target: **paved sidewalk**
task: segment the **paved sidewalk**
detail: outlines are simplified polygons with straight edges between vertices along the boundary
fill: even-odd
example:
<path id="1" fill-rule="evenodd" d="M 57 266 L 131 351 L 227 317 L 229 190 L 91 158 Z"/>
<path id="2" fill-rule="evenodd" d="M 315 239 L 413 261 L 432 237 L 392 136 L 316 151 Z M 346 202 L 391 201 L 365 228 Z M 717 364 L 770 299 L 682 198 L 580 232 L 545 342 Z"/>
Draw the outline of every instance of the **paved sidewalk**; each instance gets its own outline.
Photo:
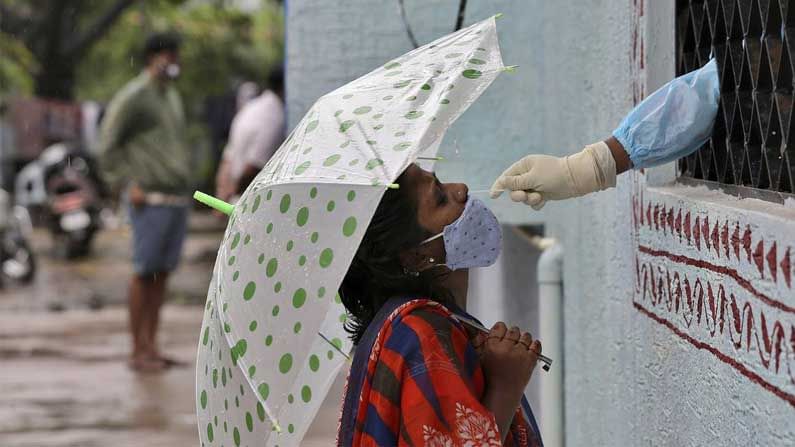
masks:
<path id="1" fill-rule="evenodd" d="M 167 305 L 163 317 L 162 345 L 165 352 L 190 363 L 188 367 L 172 369 L 164 373 L 143 375 L 132 373 L 125 364 L 128 341 L 126 331 L 126 311 L 119 306 L 96 312 L 80 310 L 56 314 L 24 313 L 0 315 L 0 357 L 3 371 L 0 375 L 0 444 L 4 447 L 79 447 L 197 446 L 198 440 L 194 409 L 194 362 L 202 311 L 200 306 Z M 302 446 L 327 446 L 333 443 L 336 429 L 341 383 L 337 383 Z"/>
<path id="2" fill-rule="evenodd" d="M 132 372 L 125 366 L 130 343 L 127 332 L 126 287 L 130 272 L 128 256 L 130 234 L 123 229 L 99 233 L 92 257 L 74 262 L 53 260 L 48 256 L 49 237 L 39 230 L 33 243 L 38 253 L 40 270 L 33 286 L 0 289 L 0 447 L 175 447 L 199 445 L 195 415 L 195 378 L 194 365 L 204 302 L 221 230 L 207 215 L 194 216 L 185 252 L 185 261 L 174 276 L 170 295 L 161 318 L 160 344 L 164 352 L 188 363 L 188 367 L 171 369 L 161 374 L 141 375 Z M 342 384 L 339 380 L 302 445 L 315 447 L 332 445 L 335 437 Z"/>

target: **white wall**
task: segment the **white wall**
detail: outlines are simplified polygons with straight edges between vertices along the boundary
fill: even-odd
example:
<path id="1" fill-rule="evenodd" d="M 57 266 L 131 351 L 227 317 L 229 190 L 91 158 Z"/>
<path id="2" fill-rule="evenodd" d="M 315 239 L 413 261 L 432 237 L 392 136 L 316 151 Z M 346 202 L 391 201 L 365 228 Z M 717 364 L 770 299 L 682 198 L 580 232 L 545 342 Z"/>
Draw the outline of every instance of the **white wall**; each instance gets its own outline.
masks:
<path id="1" fill-rule="evenodd" d="M 781 354 L 778 371 L 760 361 L 758 339 L 762 340 L 760 311 L 766 314 L 768 329 L 778 320 L 788 341 L 795 327 L 795 314 L 785 310 L 795 305 L 795 294 L 783 274 L 788 251 L 795 257 L 795 207 L 736 200 L 692 188 L 657 186 L 671 179 L 672 167 L 624 176 L 616 189 L 565 203 L 550 203 L 542 214 L 504 201 L 493 203 L 504 223 L 537 222 L 545 224 L 547 234 L 559 238 L 565 246 L 565 404 L 567 445 L 795 445 L 795 403 L 786 396 L 795 395 L 795 345 Z M 501 76 L 451 131 L 442 147 L 451 148 L 454 140 L 475 159 L 439 165 L 443 178 L 468 180 L 475 187 L 484 187 L 505 165 L 527 151 L 566 155 L 608 135 L 642 92 L 658 86 L 672 76 L 673 1 L 593 0 L 565 2 L 535 1 L 470 2 L 469 23 L 500 11 L 507 15 L 498 23 L 505 62 L 522 65 L 517 74 Z M 293 0 L 288 5 L 288 97 L 291 123 L 295 123 L 317 96 L 410 49 L 393 1 L 354 0 L 342 2 Z M 755 314 L 750 347 L 744 340 L 737 349 L 731 342 L 734 321 L 730 304 L 726 309 L 724 330 L 711 334 L 709 325 L 692 323 L 681 297 L 679 312 L 657 304 L 675 303 L 676 293 L 651 295 L 650 280 L 650 266 L 657 279 L 677 275 L 681 286 L 686 276 L 691 287 L 722 287 L 741 309 L 747 302 Z M 409 15 L 421 41 L 428 41 L 449 31 L 457 1 L 407 1 Z M 478 274 L 472 288 L 483 301 L 473 304 L 473 309 L 490 309 L 492 303 L 503 303 L 502 314 L 517 310 L 503 304 L 522 297 L 510 276 L 485 272 Z M 696 244 L 692 228 L 708 216 L 710 237 L 717 221 L 720 252 Z M 772 257 L 777 269 L 775 281 L 767 259 L 760 270 L 753 255 L 761 241 L 764 258 Z M 516 256 L 513 271 L 533 272 L 533 258 Z M 667 226 L 667 213 L 660 228 L 661 210 L 672 212 L 673 234 Z M 728 229 L 729 257 L 721 240 L 724 223 Z M 735 255 L 731 240 L 739 227 L 739 255 Z M 743 235 L 748 227 L 751 253 L 746 257 Z M 686 215 L 690 214 L 690 238 L 683 229 Z M 651 227 L 644 214 L 647 209 L 652 217 Z M 483 290 L 503 291 L 488 296 Z M 777 251 L 768 257 L 775 240 Z M 749 335 L 748 324 L 739 332 Z"/>
<path id="2" fill-rule="evenodd" d="M 565 392 L 567 445 L 795 445 L 795 346 L 786 346 L 793 336 L 795 313 L 780 309 L 795 306 L 795 295 L 784 272 L 795 240 L 795 208 L 748 200 L 737 200 L 704 189 L 662 185 L 673 176 L 672 165 L 623 177 L 616 191 L 606 192 L 551 212 L 550 228 L 561 227 L 566 248 Z M 606 131 L 617 123 L 634 91 L 651 91 L 673 76 L 673 2 L 642 2 L 610 3 L 606 11 L 589 16 L 610 45 L 596 47 L 586 63 L 603 66 L 587 76 L 604 96 L 595 101 L 584 91 L 583 117 L 596 109 L 609 121 L 594 123 L 592 129 Z M 767 353 L 762 325 L 771 333 L 775 323 L 781 323 L 780 366 L 763 364 Z M 631 27 L 610 26 L 615 20 Z M 639 29 L 638 37 L 633 41 L 632 29 Z M 621 72 L 631 75 L 627 85 Z M 568 50 L 561 57 L 572 58 Z M 734 315 L 732 301 L 739 311 Z"/>
<path id="3" fill-rule="evenodd" d="M 547 51 L 558 51 L 568 43 L 560 41 L 560 33 L 555 24 L 540 19 L 555 9 L 552 2 L 519 2 L 507 0 L 468 2 L 466 25 L 498 13 L 505 13 L 498 23 L 503 58 L 506 64 L 521 66 L 516 73 L 502 75 L 456 123 L 443 141 L 440 152 L 446 159 L 435 166 L 441 179 L 451 181 L 466 181 L 473 190 L 489 188 L 494 178 L 515 159 L 529 151 L 552 153 L 571 150 L 557 144 L 545 144 L 543 137 L 563 116 L 528 113 L 557 103 L 560 94 L 572 87 L 562 81 L 555 70 L 540 70 Z M 287 7 L 287 86 L 289 125 L 295 125 L 318 97 L 412 49 L 400 18 L 397 0 L 347 0 L 343 1 L 291 0 Z M 424 44 L 453 31 L 459 0 L 405 0 L 407 15 L 418 41 Z M 524 209 L 511 206 L 510 200 L 504 198 L 492 205 L 504 223 L 542 221 L 544 213 L 527 213 Z"/>

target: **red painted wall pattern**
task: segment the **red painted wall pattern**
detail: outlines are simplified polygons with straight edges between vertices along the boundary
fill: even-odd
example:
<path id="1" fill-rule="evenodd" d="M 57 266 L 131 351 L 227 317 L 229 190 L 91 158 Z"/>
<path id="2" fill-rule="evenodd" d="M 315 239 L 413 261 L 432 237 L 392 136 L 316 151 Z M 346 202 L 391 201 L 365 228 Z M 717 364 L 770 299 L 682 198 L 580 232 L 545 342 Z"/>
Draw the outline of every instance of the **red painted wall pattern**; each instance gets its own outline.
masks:
<path id="1" fill-rule="evenodd" d="M 643 316 L 668 329 L 672 335 L 713 356 L 762 388 L 795 407 L 795 297 L 792 260 L 795 255 L 795 223 L 777 226 L 768 221 L 763 228 L 775 228 L 764 233 L 752 216 L 733 210 L 711 212 L 694 202 L 649 190 L 645 173 L 641 170 L 629 173 L 632 185 L 632 226 L 635 249 L 633 307 Z M 632 0 L 634 12 L 630 61 L 633 83 L 633 104 L 639 103 L 646 95 L 644 0 Z"/>
<path id="2" fill-rule="evenodd" d="M 696 211 L 682 200 L 663 195 L 658 196 L 637 185 L 632 200 L 632 216 L 636 242 L 634 307 L 641 314 L 666 327 L 675 335 L 698 349 L 706 351 L 764 389 L 795 406 L 795 294 L 793 290 L 792 241 L 782 240 L 794 236 L 782 230 L 780 238 L 764 234 L 742 213 Z"/>

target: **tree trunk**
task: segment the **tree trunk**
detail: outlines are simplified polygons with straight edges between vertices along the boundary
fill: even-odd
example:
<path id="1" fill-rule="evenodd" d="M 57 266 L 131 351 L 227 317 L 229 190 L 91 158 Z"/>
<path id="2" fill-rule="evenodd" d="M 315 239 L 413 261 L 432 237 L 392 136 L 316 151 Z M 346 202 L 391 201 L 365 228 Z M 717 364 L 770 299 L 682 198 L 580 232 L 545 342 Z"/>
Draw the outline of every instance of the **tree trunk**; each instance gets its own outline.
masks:
<path id="1" fill-rule="evenodd" d="M 75 75 L 76 67 L 73 61 L 67 61 L 60 58 L 45 61 L 41 64 L 39 73 L 35 76 L 35 95 L 44 98 L 55 99 L 69 101 L 74 98 Z"/>
<path id="2" fill-rule="evenodd" d="M 35 30 L 25 39 L 28 46 L 34 54 L 40 65 L 40 70 L 35 76 L 35 94 L 39 97 L 72 101 L 74 95 L 77 65 L 94 43 L 103 37 L 110 28 L 118 19 L 136 0 L 117 0 L 95 19 L 91 25 L 85 27 L 82 33 L 77 33 L 78 19 L 90 6 L 89 2 L 78 0 L 58 0 L 45 10 L 44 14 L 27 26 L 34 26 Z M 9 11 L 0 5 L 0 13 Z"/>

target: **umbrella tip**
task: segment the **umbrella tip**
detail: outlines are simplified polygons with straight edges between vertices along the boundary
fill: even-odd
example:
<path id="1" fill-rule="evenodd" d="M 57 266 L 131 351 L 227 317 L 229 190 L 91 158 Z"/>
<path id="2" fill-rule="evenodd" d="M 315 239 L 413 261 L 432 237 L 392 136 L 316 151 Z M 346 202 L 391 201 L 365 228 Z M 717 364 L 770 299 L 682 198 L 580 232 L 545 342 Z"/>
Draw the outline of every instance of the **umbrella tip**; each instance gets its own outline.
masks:
<path id="1" fill-rule="evenodd" d="M 519 66 L 517 65 L 510 65 L 512 66 L 508 66 L 504 67 L 503 71 L 511 73 L 515 72 L 516 70 Z"/>
<path id="2" fill-rule="evenodd" d="M 233 212 L 234 206 L 226 202 L 214 197 L 204 193 L 200 191 L 195 191 L 193 198 L 199 202 L 205 205 L 221 212 L 228 216 Z"/>
<path id="3" fill-rule="evenodd" d="M 501 13 L 496 13 L 498 14 L 495 14 L 494 18 L 496 19 L 500 19 L 505 14 Z"/>

